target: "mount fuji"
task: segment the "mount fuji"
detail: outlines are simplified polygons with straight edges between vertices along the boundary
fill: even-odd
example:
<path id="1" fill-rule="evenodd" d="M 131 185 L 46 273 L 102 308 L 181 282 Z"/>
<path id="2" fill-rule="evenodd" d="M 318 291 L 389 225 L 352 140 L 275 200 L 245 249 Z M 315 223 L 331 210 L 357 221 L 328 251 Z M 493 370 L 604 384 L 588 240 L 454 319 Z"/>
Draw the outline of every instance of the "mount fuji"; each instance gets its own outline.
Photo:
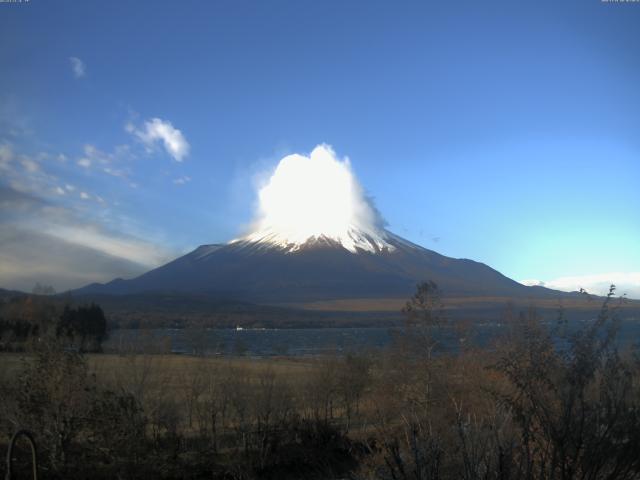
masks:
<path id="1" fill-rule="evenodd" d="M 573 314 L 589 318 L 597 314 L 597 302 L 590 302 L 578 293 L 559 292 L 540 286 L 524 286 L 482 263 L 467 259 L 450 258 L 401 238 L 388 230 L 382 216 L 357 180 L 348 158 L 338 158 L 329 145 L 319 145 L 308 155 L 293 154 L 282 158 L 268 180 L 258 191 L 256 212 L 250 233 L 224 244 L 202 245 L 191 252 L 135 278 L 114 280 L 104 284 L 95 283 L 74 291 L 75 296 L 100 303 L 112 317 L 127 322 L 172 325 L 186 321 L 204 325 L 223 326 L 246 325 L 280 327 L 284 326 L 379 325 L 401 321 L 400 308 L 414 292 L 418 283 L 431 280 L 440 287 L 448 317 L 466 320 L 495 321 L 508 308 L 541 308 L 549 318 L 557 316 L 558 308 L 572 308 Z M 640 302 L 632 305 L 636 315 L 640 310 Z"/>
<path id="2" fill-rule="evenodd" d="M 273 231 L 259 231 L 225 244 L 203 245 L 169 263 L 130 280 L 117 279 L 105 284 L 92 284 L 73 292 L 80 295 L 89 294 L 123 295 L 146 293 L 183 293 L 208 295 L 217 298 L 263 303 L 306 302 L 355 298 L 407 298 L 414 290 L 417 283 L 427 280 L 435 281 L 446 296 L 503 297 L 548 297 L 558 292 L 540 287 L 528 287 L 512 280 L 486 265 L 472 260 L 450 258 L 424 248 L 383 229 L 367 231 L 352 227 L 343 236 L 319 235 L 295 241 Z"/>
<path id="3" fill-rule="evenodd" d="M 548 298 L 559 293 L 542 287 L 527 287 L 510 279 L 486 265 L 471 260 L 449 258 L 415 244 L 388 231 L 382 217 L 357 180 L 348 158 L 339 159 L 329 145 L 318 145 L 308 156 L 296 154 L 286 156 L 280 161 L 269 179 L 258 192 L 258 207 L 252 229 L 249 234 L 225 244 L 202 245 L 190 253 L 133 279 L 117 279 L 105 284 L 91 284 L 74 292 L 81 295 L 186 294 L 216 299 L 266 304 L 295 304 L 352 299 L 405 299 L 412 294 L 417 283 L 429 280 L 436 282 L 446 297 L 471 297 Z"/>

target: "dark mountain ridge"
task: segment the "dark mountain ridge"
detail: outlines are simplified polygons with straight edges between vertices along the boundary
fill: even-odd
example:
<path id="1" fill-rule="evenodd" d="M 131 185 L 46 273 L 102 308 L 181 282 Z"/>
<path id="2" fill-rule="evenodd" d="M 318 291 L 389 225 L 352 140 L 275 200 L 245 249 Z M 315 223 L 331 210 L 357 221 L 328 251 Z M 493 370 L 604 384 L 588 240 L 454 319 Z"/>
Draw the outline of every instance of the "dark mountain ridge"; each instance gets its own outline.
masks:
<path id="1" fill-rule="evenodd" d="M 106 284 L 92 284 L 72 292 L 77 295 L 101 294 L 114 295 L 127 295 L 153 292 L 203 294 L 216 298 L 261 303 L 305 302 L 331 299 L 391 297 L 405 298 L 412 294 L 417 283 L 427 280 L 435 281 L 446 296 L 486 296 L 546 298 L 567 294 L 540 287 L 528 287 L 512 280 L 486 265 L 472 260 L 450 258 L 414 244 L 386 231 L 387 247 L 373 251 L 358 250 L 354 253 L 346 249 L 339 243 L 326 237 L 312 238 L 295 250 L 266 242 L 235 241 L 228 244 L 202 245 L 192 252 L 131 280 L 116 279 Z"/>

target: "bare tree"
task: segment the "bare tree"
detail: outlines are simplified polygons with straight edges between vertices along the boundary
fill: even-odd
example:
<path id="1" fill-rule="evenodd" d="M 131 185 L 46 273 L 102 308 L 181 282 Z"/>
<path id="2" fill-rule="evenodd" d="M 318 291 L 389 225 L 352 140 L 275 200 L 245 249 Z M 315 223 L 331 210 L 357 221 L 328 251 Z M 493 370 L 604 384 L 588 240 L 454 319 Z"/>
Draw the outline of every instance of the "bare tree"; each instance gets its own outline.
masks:
<path id="1" fill-rule="evenodd" d="M 337 394 L 341 401 L 343 407 L 346 420 L 346 431 L 348 432 L 351 426 L 353 416 L 359 413 L 360 402 L 371 380 L 370 375 L 371 362 L 368 358 L 362 355 L 348 354 L 339 360 L 336 382 L 337 390 Z"/>
<path id="2" fill-rule="evenodd" d="M 273 369 L 267 369 L 259 373 L 256 385 L 252 394 L 252 414 L 254 422 L 254 436 L 256 440 L 254 448 L 257 453 L 260 468 L 264 467 L 271 448 L 275 447 L 274 443 L 280 434 L 279 429 L 286 428 L 293 410 L 293 404 L 290 390 L 288 384 L 277 378 Z"/>
<path id="3" fill-rule="evenodd" d="M 207 387 L 206 382 L 206 372 L 207 364 L 201 361 L 190 364 L 181 377 L 180 395 L 186 410 L 188 428 L 191 429 L 193 425 L 193 421 L 197 405 L 205 391 Z"/>
<path id="4" fill-rule="evenodd" d="M 306 381 L 304 389 L 306 402 L 311 410 L 311 415 L 314 420 L 320 422 L 327 424 L 334 416 L 334 408 L 338 398 L 338 390 L 337 379 L 338 363 L 336 359 L 331 357 L 325 357 L 316 361 Z"/>
<path id="5" fill-rule="evenodd" d="M 436 283 L 432 281 L 426 281 L 417 285 L 415 294 L 407 302 L 402 311 L 405 315 L 405 322 L 406 330 L 404 339 L 405 347 L 411 349 L 413 354 L 430 360 L 433 350 L 438 343 L 434 336 L 434 332 L 445 324 L 444 305 L 442 301 L 442 294 Z"/>
<path id="6" fill-rule="evenodd" d="M 597 318 L 584 328 L 572 334 L 563 329 L 556 334 L 537 324 L 526 323 L 520 342 L 515 342 L 496 367 L 507 376 L 512 388 L 499 396 L 502 403 L 512 411 L 514 420 L 521 430 L 520 473 L 523 478 L 575 479 L 580 478 L 614 479 L 637 478 L 640 467 L 640 410 L 637 400 L 632 394 L 632 379 L 629 365 L 622 361 L 616 347 L 615 338 L 617 330 L 616 309 L 613 303 L 613 285 Z M 565 341 L 557 346 L 553 338 Z"/>
<path id="7" fill-rule="evenodd" d="M 41 444 L 47 447 L 46 451 L 48 463 L 54 471 L 62 472 L 66 467 L 71 446 L 85 428 L 91 407 L 96 385 L 87 375 L 87 366 L 83 357 L 75 353 L 62 351 L 56 345 L 43 345 L 33 358 L 26 359 L 22 374 L 12 395 L 14 400 L 7 414 L 14 429 L 25 428 L 38 434 Z"/>

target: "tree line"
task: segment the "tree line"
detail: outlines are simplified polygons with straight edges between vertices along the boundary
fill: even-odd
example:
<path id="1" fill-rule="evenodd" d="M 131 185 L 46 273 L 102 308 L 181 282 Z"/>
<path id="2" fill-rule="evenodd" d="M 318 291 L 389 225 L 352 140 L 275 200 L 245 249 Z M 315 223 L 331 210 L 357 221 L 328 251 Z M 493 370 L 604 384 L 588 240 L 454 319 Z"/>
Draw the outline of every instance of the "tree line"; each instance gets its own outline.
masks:
<path id="1" fill-rule="evenodd" d="M 80 305 L 73 306 L 68 303 L 41 296 L 23 296 L 10 299 L 0 305 L 0 351 L 24 351 L 33 348 L 34 343 L 49 342 L 54 339 L 63 343 L 66 348 L 74 349 L 84 352 L 93 352 L 100 351 L 102 343 L 107 338 L 107 322 L 102 308 L 96 304 Z"/>

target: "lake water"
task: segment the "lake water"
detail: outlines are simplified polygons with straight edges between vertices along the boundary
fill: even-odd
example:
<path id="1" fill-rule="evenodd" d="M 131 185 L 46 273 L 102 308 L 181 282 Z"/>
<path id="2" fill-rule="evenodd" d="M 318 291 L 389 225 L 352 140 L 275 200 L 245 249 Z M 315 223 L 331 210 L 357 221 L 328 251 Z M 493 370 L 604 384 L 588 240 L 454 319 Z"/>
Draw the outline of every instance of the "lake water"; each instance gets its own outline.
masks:
<path id="1" fill-rule="evenodd" d="M 104 349 L 120 351 L 143 351 L 147 349 L 151 351 L 160 351 L 186 354 L 203 353 L 207 355 L 236 354 L 244 354 L 254 356 L 295 355 L 315 355 L 334 352 L 360 351 L 371 348 L 380 348 L 390 344 L 393 333 L 387 328 L 322 328 L 318 329 L 246 329 L 242 330 L 226 329 L 189 330 L 184 329 L 126 330 L 118 330 L 112 331 Z"/>
<path id="2" fill-rule="evenodd" d="M 186 329 L 114 330 L 105 344 L 105 351 L 129 352 L 158 352 L 184 354 L 270 356 L 281 355 L 317 355 L 327 353 L 343 353 L 364 351 L 388 346 L 399 329 L 379 328 L 319 328 L 297 329 Z M 482 324 L 474 326 L 467 336 L 467 340 L 478 346 L 489 346 L 506 331 L 500 324 Z M 640 343 L 640 321 L 624 321 L 621 325 L 618 342 L 621 347 L 627 347 Z M 441 350 L 454 351 L 459 347 L 459 340 L 452 329 L 445 329 L 438 334 Z M 580 324 L 575 323 L 572 328 L 580 328 Z"/>

